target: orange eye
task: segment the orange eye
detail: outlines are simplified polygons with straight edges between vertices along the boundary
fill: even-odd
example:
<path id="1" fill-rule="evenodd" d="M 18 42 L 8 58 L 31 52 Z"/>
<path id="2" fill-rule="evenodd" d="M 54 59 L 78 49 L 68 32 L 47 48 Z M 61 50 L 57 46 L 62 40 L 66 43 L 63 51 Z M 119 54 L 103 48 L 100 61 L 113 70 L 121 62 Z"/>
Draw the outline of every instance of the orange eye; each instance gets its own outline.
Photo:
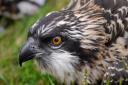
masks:
<path id="1" fill-rule="evenodd" d="M 60 45 L 62 42 L 62 40 L 60 36 L 57 36 L 52 39 L 52 44 L 55 45 Z"/>

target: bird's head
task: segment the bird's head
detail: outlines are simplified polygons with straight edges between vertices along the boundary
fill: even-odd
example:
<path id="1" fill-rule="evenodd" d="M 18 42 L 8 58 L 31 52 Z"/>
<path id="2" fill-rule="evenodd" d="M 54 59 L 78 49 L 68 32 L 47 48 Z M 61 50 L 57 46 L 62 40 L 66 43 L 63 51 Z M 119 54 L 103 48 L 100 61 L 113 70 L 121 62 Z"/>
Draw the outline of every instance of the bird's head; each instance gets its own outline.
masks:
<path id="1" fill-rule="evenodd" d="M 92 60 L 96 58 L 97 52 L 99 52 L 99 47 L 101 47 L 100 44 L 103 43 L 104 39 L 104 33 L 101 31 L 104 31 L 100 29 L 101 27 L 100 25 L 103 20 L 101 17 L 97 17 L 90 14 L 89 16 L 84 16 L 84 14 L 79 15 L 79 12 L 77 12 L 66 10 L 65 10 L 58 12 L 54 12 L 49 14 L 45 17 L 43 19 L 39 20 L 33 25 L 29 31 L 27 40 L 24 46 L 21 50 L 19 61 L 20 65 L 22 65 L 22 63 L 28 60 L 33 59 L 37 60 L 38 63 L 42 70 L 52 74 L 56 77 L 62 81 L 68 80 L 70 81 L 75 79 L 77 75 L 77 71 L 80 71 L 82 67 L 82 64 L 87 62 L 87 63 L 92 61 Z M 65 79 L 68 78 L 65 76 L 70 76 L 69 79 Z M 92 11 L 88 11 L 88 13 L 92 13 Z M 91 28 L 95 28 L 95 30 L 94 30 Z"/>
<path id="2" fill-rule="evenodd" d="M 75 69 L 80 68 L 75 66 L 80 63 L 79 60 L 80 60 L 79 55 L 81 55 L 82 50 L 80 46 L 80 41 L 82 37 L 82 31 L 80 30 L 80 26 L 77 26 L 78 21 L 75 17 L 75 16 L 69 14 L 68 16 L 65 16 L 65 13 L 59 12 L 55 12 L 53 13 L 47 15 L 47 16 L 40 20 L 35 23 L 29 31 L 27 40 L 24 46 L 21 50 L 19 61 L 20 65 L 22 65 L 22 63 L 31 59 L 36 59 L 39 64 L 40 67 L 45 71 L 56 74 L 60 74 L 57 76 L 62 77 L 66 74 L 67 75 L 71 73 L 71 72 L 75 72 Z M 69 19 L 65 17 L 71 17 L 69 18 L 73 20 L 72 21 L 68 20 Z"/>

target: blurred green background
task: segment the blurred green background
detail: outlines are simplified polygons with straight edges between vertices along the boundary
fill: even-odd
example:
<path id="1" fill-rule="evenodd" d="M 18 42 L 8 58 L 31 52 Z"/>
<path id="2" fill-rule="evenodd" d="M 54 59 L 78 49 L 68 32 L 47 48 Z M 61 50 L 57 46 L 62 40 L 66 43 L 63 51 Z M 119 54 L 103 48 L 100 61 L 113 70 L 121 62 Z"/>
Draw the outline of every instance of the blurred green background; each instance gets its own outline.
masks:
<path id="1" fill-rule="evenodd" d="M 35 64 L 34 61 L 29 61 L 25 63 L 24 63 L 22 67 L 19 66 L 18 61 L 19 53 L 20 49 L 23 45 L 27 37 L 27 34 L 28 30 L 36 20 L 46 15 L 48 12 L 60 10 L 62 8 L 67 4 L 69 0 L 48 0 L 45 5 L 41 7 L 39 11 L 34 15 L 33 16 L 25 17 L 23 19 L 16 21 L 11 25 L 7 28 L 6 32 L 0 34 L 0 85 L 56 85 L 56 80 L 49 75 L 45 74 L 41 74 L 41 73 Z"/>

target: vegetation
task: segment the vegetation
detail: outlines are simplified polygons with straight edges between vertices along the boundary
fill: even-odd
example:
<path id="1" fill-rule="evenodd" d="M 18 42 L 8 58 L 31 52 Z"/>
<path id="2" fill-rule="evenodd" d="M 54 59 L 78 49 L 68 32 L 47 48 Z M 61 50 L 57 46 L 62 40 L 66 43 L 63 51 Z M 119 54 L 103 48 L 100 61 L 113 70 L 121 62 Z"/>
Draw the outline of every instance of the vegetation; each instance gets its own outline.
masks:
<path id="1" fill-rule="evenodd" d="M 16 21 L 11 25 L 7 28 L 6 32 L 0 34 L 0 85 L 55 85 L 56 83 L 56 81 L 49 75 L 45 74 L 41 74 L 39 70 L 34 62 L 35 61 L 29 61 L 24 64 L 23 64 L 22 68 L 19 66 L 18 61 L 19 53 L 20 49 L 25 41 L 26 39 L 27 34 L 28 30 L 35 21 L 40 18 L 47 14 L 48 12 L 61 9 L 65 5 L 67 4 L 68 0 L 48 0 L 46 4 L 43 6 L 41 8 L 34 16 L 25 17 L 21 20 Z"/>

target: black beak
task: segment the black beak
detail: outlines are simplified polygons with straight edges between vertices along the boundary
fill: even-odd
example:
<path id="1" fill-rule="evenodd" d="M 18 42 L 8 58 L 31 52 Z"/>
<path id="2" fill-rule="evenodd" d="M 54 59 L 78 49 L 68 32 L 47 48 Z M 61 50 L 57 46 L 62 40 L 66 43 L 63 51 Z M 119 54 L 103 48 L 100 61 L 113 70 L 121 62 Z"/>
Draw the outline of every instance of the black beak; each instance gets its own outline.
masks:
<path id="1" fill-rule="evenodd" d="M 36 54 L 34 50 L 36 49 L 34 48 L 36 47 L 32 46 L 32 44 L 28 41 L 21 50 L 19 57 L 19 63 L 21 67 L 22 65 L 22 63 L 29 60 L 33 59 L 35 55 Z"/>

